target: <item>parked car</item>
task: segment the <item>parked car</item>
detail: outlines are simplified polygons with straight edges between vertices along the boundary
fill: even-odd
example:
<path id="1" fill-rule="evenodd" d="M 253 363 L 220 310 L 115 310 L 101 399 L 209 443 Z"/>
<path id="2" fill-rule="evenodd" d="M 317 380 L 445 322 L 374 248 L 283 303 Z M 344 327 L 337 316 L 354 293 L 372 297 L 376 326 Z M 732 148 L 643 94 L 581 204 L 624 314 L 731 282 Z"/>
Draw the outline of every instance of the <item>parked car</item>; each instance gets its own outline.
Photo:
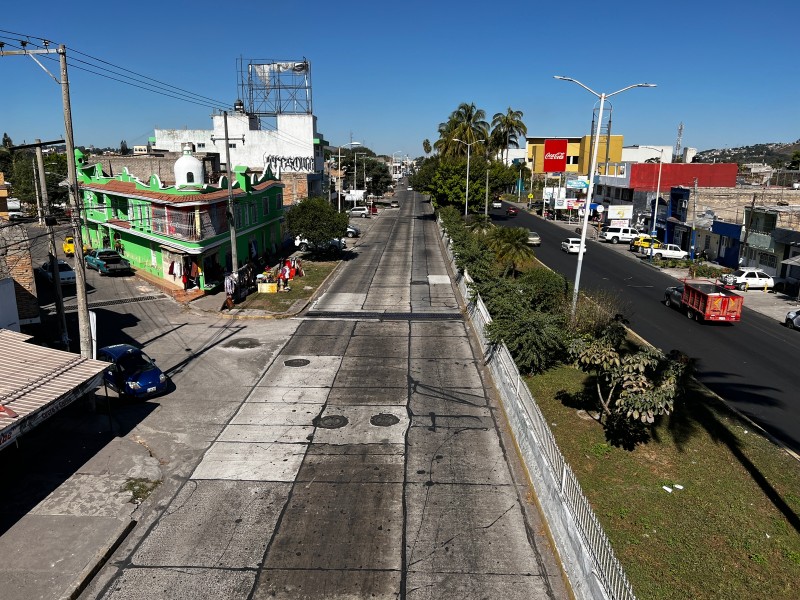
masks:
<path id="1" fill-rule="evenodd" d="M 528 244 L 535 246 L 541 246 L 541 238 L 538 233 L 533 231 L 528 231 Z"/>
<path id="2" fill-rule="evenodd" d="M 166 391 L 168 384 L 168 378 L 156 365 L 154 360 L 141 350 L 129 344 L 116 344 L 99 349 L 97 355 L 98 360 L 104 361 L 112 364 L 104 370 L 104 380 L 108 386 L 122 396 L 127 396 L 137 398 L 146 398 Z"/>
<path id="3" fill-rule="evenodd" d="M 366 206 L 358 206 L 351 208 L 348 212 L 350 217 L 359 217 L 366 218 L 370 216 L 370 208 Z"/>
<path id="4" fill-rule="evenodd" d="M 496 199 L 492 201 L 492 208 L 495 209 L 502 209 L 502 202 L 498 199 Z"/>
<path id="5" fill-rule="evenodd" d="M 390 207 L 393 208 L 399 208 L 399 202 L 396 200 L 392 200 L 390 203 Z"/>
<path id="6" fill-rule="evenodd" d="M 674 244 L 653 243 L 652 249 L 642 249 L 640 253 L 648 255 L 652 254 L 653 258 L 657 260 L 668 259 L 677 259 L 682 260 L 688 258 L 689 252 L 682 249 L 678 246 Z"/>
<path id="7" fill-rule="evenodd" d="M 305 252 L 309 250 L 314 250 L 322 252 L 331 251 L 341 251 L 347 249 L 347 244 L 345 238 L 334 238 L 324 243 L 325 246 L 317 247 L 311 242 L 305 238 L 298 236 L 295 239 L 295 246 L 301 251 Z"/>
<path id="8" fill-rule="evenodd" d="M 413 188 L 410 184 L 407 188 L 408 191 L 413 191 Z"/>
<path id="9" fill-rule="evenodd" d="M 775 285 L 774 279 L 768 274 L 760 269 L 752 267 L 742 267 L 732 273 L 725 283 L 734 287 L 739 290 L 752 289 L 772 289 Z"/>
<path id="10" fill-rule="evenodd" d="M 642 234 L 637 229 L 630 227 L 610 227 L 606 226 L 602 228 L 599 236 L 600 240 L 611 242 L 613 244 L 619 243 L 620 241 L 627 242 L 631 242 Z"/>
<path id="11" fill-rule="evenodd" d="M 795 309 L 786 313 L 785 321 L 785 325 L 791 329 L 800 329 L 800 309 Z"/>
<path id="12" fill-rule="evenodd" d="M 647 234 L 642 234 L 637 237 L 630 242 L 630 250 L 633 252 L 637 252 L 641 249 L 645 248 L 649 248 L 654 242 L 658 243 L 658 240 Z"/>
<path id="13" fill-rule="evenodd" d="M 569 253 L 573 253 L 578 254 L 580 250 L 580 238 L 567 238 L 561 242 L 561 249 L 569 254 Z M 584 254 L 587 249 L 585 244 L 583 250 Z"/>
<path id="14" fill-rule="evenodd" d="M 73 236 L 67 236 L 64 241 L 62 245 L 62 249 L 65 255 L 69 257 L 74 256 L 75 250 L 74 244 L 74 240 Z M 85 243 L 83 243 L 82 247 L 84 256 L 92 249 Z"/>
<path id="15" fill-rule="evenodd" d="M 359 237 L 361 232 L 360 229 L 352 225 L 348 225 L 347 228 L 346 232 L 346 236 L 349 238 Z"/>
<path id="16" fill-rule="evenodd" d="M 510 217 L 519 215 L 518 214 L 518 209 L 515 207 L 508 207 L 506 211 L 506 215 Z"/>
<path id="17" fill-rule="evenodd" d="M 59 277 L 61 285 L 76 285 L 76 274 L 74 270 L 66 261 L 58 260 Z M 53 283 L 53 275 L 49 260 L 37 268 L 37 273 L 51 284 Z"/>
<path id="18" fill-rule="evenodd" d="M 101 248 L 103 249 L 91 250 L 85 257 L 85 263 L 87 268 L 93 269 L 97 270 L 100 275 L 122 274 L 128 274 L 132 273 L 132 268 L 129 262 L 125 259 L 115 250 L 108 248 Z"/>

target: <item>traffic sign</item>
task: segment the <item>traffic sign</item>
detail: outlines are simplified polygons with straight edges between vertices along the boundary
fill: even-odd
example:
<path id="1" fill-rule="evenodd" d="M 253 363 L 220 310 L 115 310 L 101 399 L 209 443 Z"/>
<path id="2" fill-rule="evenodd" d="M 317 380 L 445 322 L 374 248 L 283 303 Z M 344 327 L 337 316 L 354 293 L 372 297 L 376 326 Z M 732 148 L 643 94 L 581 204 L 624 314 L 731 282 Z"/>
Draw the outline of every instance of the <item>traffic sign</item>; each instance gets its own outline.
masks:
<path id="1" fill-rule="evenodd" d="M 533 199 L 534 197 L 535 196 L 531 193 L 528 194 L 528 199 Z"/>

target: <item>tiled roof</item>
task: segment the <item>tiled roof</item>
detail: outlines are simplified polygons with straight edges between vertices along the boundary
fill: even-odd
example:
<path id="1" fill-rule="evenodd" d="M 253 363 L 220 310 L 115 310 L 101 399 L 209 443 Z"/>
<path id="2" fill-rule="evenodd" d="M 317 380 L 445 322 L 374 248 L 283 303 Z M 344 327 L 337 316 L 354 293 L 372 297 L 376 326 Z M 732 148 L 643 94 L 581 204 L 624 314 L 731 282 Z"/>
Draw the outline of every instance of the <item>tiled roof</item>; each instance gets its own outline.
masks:
<path id="1" fill-rule="evenodd" d="M 207 193 L 191 192 L 178 195 L 149 190 L 137 189 L 136 183 L 113 180 L 104 183 L 96 182 L 78 184 L 83 189 L 121 196 L 134 197 L 175 204 L 186 203 L 213 202 L 228 197 L 228 191 L 224 189 Z M 253 190 L 260 191 L 277 184 L 283 186 L 279 181 L 266 181 L 253 186 Z M 234 198 L 244 196 L 245 192 L 238 188 L 234 188 L 231 193 Z"/>

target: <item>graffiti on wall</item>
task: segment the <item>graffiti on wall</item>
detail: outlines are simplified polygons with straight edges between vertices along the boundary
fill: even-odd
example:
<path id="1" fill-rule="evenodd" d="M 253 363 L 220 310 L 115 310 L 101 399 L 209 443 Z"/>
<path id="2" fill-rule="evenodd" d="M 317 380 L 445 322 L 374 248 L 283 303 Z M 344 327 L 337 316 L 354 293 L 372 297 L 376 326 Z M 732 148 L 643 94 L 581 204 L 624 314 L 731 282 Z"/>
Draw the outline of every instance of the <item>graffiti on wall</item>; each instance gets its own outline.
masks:
<path id="1" fill-rule="evenodd" d="M 313 156 L 290 156 L 264 155 L 264 163 L 265 171 L 269 166 L 275 173 L 284 172 L 314 172 L 314 160 Z"/>

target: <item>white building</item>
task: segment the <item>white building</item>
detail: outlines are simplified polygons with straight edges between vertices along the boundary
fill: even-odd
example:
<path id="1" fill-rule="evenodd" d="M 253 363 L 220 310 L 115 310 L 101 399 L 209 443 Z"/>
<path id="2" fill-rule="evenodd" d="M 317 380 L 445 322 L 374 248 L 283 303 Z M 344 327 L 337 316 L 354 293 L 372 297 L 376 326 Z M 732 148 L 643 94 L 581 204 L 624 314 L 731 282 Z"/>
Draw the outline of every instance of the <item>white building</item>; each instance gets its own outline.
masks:
<path id="1" fill-rule="evenodd" d="M 269 166 L 285 185 L 284 204 L 291 204 L 305 197 L 322 195 L 323 149 L 326 144 L 316 130 L 316 117 L 311 114 L 279 114 L 275 117 L 276 129 L 259 129 L 259 117 L 247 114 L 238 109 L 227 115 L 229 157 L 233 165 L 245 165 L 254 172 L 262 173 Z M 213 130 L 184 129 L 155 129 L 155 148 L 180 153 L 185 143 L 193 144 L 195 153 L 219 153 L 221 166 L 226 169 L 224 115 L 212 115 Z"/>

